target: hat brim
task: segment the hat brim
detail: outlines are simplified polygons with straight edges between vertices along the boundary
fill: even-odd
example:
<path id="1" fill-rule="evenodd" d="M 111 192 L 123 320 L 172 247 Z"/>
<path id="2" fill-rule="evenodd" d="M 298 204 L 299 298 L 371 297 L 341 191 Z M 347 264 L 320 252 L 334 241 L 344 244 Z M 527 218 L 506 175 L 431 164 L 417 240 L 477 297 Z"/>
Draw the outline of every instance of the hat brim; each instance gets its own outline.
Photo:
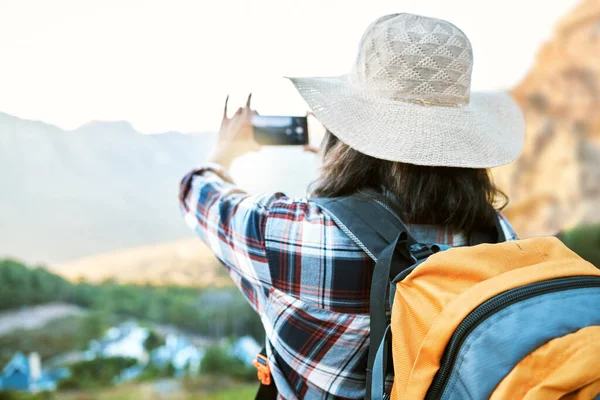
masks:
<path id="1" fill-rule="evenodd" d="M 418 165 L 475 168 L 490 168 L 508 164 L 517 158 L 523 147 L 525 127 L 523 114 L 508 93 L 472 93 L 470 103 L 462 106 L 433 106 L 386 98 L 363 89 L 351 83 L 347 75 L 337 77 L 289 78 L 322 124 L 342 141 L 359 152 L 381 159 Z"/>

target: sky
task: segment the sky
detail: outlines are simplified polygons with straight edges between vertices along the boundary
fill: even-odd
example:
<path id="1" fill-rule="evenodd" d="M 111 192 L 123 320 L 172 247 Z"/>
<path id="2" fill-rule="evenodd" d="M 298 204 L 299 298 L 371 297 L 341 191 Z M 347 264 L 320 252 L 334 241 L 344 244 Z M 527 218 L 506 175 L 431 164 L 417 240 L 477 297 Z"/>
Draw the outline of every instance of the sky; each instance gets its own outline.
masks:
<path id="1" fill-rule="evenodd" d="M 224 97 L 231 93 L 233 106 L 241 103 L 248 92 L 253 91 L 254 106 L 264 115 L 301 115 L 308 108 L 284 76 L 319 76 L 340 75 L 350 71 L 360 37 L 368 24 L 381 15 L 398 12 L 410 12 L 446 19 L 460 27 L 471 40 L 475 58 L 473 90 L 505 90 L 517 84 L 531 65 L 538 49 L 551 35 L 555 22 L 576 4 L 577 0 L 508 0 L 498 1 L 464 0 L 344 1 L 322 0 L 293 1 L 285 0 L 162 0 L 0 0 L 0 111 L 24 118 L 44 121 L 66 129 L 74 129 L 91 120 L 128 120 L 140 131 L 150 133 L 174 130 L 186 132 L 213 131 L 219 127 Z"/>

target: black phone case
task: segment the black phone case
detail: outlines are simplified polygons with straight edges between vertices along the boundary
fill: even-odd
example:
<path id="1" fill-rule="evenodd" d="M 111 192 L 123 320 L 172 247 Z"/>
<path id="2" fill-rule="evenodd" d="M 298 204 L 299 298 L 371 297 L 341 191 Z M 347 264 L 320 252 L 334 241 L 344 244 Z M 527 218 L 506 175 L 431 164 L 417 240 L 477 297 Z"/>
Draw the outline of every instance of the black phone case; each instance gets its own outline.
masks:
<path id="1" fill-rule="evenodd" d="M 254 137 L 257 143 L 261 145 L 307 145 L 309 141 L 308 134 L 307 117 L 290 117 L 290 123 L 283 126 L 280 123 L 271 125 L 268 122 L 269 118 L 280 120 L 282 117 L 276 117 L 260 116 L 261 120 L 260 127 L 253 124 L 254 132 Z"/>

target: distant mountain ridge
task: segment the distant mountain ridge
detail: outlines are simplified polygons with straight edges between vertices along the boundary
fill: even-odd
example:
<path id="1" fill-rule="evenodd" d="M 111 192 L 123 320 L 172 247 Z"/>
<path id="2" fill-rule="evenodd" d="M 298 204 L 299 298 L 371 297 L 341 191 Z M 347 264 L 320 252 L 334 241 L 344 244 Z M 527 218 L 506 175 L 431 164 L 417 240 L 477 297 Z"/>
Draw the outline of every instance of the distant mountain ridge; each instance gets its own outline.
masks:
<path id="1" fill-rule="evenodd" d="M 94 121 L 69 132 L 43 122 L 27 120 L 0 113 L 0 172 L 0 187 L 3 191 L 0 200 L 0 256 L 13 256 L 29 262 L 59 263 L 94 254 L 142 245 L 164 242 L 192 236 L 181 219 L 177 201 L 177 184 L 183 175 L 206 157 L 215 139 L 215 134 L 184 134 L 173 132 L 158 134 L 140 134 L 126 121 L 106 122 Z"/>
<path id="2" fill-rule="evenodd" d="M 122 134 L 139 134 L 140 132 L 136 131 L 132 124 L 130 122 L 122 120 L 120 121 L 107 121 L 96 120 L 85 123 L 71 132 L 96 133 L 109 132 L 113 131 L 118 132 Z"/>

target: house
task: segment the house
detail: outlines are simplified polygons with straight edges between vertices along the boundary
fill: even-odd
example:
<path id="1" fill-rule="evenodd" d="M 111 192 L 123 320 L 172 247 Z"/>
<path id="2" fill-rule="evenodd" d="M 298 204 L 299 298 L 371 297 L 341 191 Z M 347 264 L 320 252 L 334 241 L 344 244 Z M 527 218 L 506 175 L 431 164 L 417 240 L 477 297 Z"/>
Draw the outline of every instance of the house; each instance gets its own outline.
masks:
<path id="1" fill-rule="evenodd" d="M 145 366 L 140 364 L 136 364 L 122 371 L 118 376 L 114 377 L 113 382 L 117 384 L 130 381 L 135 379 L 139 377 L 142 373 L 145 367 Z"/>
<path id="2" fill-rule="evenodd" d="M 261 347 L 257 341 L 253 337 L 249 336 L 243 336 L 236 341 L 231 348 L 230 353 L 233 357 L 240 359 L 246 366 L 251 367 L 253 366 L 252 362 L 256 356 L 261 350 Z"/>
<path id="3" fill-rule="evenodd" d="M 45 391 L 52 391 L 56 389 L 58 379 L 65 378 L 64 371 L 55 371 L 51 373 L 42 370 L 40 357 L 38 353 L 31 353 L 28 357 L 18 351 L 7 364 L 0 375 L 0 391 L 7 390 L 36 392 Z"/>
<path id="4" fill-rule="evenodd" d="M 145 348 L 144 343 L 149 335 L 148 329 L 138 326 L 136 322 L 127 322 L 115 327 L 110 328 L 102 339 L 98 340 L 92 340 L 88 349 L 85 353 L 86 359 L 118 357 L 131 358 L 136 359 L 138 363 L 145 364 L 148 362 L 148 354 Z"/>
<path id="5" fill-rule="evenodd" d="M 199 371 L 200 365 L 205 351 L 197 348 L 182 336 L 172 334 L 168 334 L 165 341 L 165 345 L 159 347 L 154 350 L 151 355 L 151 359 L 153 364 L 161 368 L 166 368 L 169 364 L 172 365 L 175 371 L 175 376 L 181 376 L 186 375 L 186 372 L 192 375 L 196 375 Z"/>

